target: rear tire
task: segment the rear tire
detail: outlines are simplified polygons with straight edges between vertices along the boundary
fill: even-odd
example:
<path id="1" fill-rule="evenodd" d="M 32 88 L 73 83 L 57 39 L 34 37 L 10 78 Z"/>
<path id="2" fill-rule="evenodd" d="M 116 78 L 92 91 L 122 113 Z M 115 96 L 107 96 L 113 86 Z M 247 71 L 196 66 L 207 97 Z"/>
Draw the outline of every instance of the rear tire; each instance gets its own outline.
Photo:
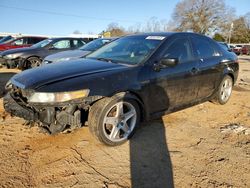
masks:
<path id="1" fill-rule="evenodd" d="M 230 98 L 232 91 L 233 84 L 233 80 L 231 76 L 227 75 L 223 78 L 222 82 L 221 82 L 217 92 L 215 94 L 214 99 L 213 97 L 212 102 L 218 104 L 223 105 L 227 103 Z"/>
<path id="2" fill-rule="evenodd" d="M 140 122 L 140 111 L 138 103 L 136 101 L 126 97 L 114 96 L 115 97 L 101 99 L 91 106 L 89 113 L 88 122 L 89 128 L 91 133 L 101 142 L 107 145 L 112 146 L 120 145 L 127 141 L 134 133 L 136 129 Z"/>

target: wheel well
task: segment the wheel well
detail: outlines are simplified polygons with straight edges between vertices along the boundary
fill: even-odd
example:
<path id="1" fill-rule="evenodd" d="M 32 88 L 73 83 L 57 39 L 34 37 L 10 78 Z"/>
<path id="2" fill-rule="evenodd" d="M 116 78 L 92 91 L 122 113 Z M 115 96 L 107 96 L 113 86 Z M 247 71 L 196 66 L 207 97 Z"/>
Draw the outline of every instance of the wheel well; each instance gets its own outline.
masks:
<path id="1" fill-rule="evenodd" d="M 37 58 L 41 60 L 42 59 L 38 56 L 30 56 L 26 58 L 25 59 L 23 62 L 23 67 L 26 68 L 27 66 L 27 62 L 29 58 L 33 58 L 33 57 Z"/>
<path id="2" fill-rule="evenodd" d="M 132 99 L 136 101 L 139 106 L 141 114 L 141 120 L 140 118 L 141 122 L 145 117 L 146 119 L 147 114 L 146 116 L 146 110 L 145 110 L 143 101 L 140 96 L 136 93 L 132 91 L 127 91 L 125 92 L 121 92 L 117 93 L 112 96 L 109 97 L 112 97 L 117 96 L 122 97 L 126 95 L 127 97 Z M 100 97 L 98 99 L 94 100 L 93 101 L 90 105 L 90 107 L 95 103 L 104 98 L 106 97 L 104 96 Z"/>
<path id="3" fill-rule="evenodd" d="M 38 56 L 30 56 L 25 59 L 26 62 L 29 58 L 34 58 L 32 57 L 39 58 L 40 60 L 42 59 Z"/>
<path id="4" fill-rule="evenodd" d="M 235 83 L 234 75 L 232 73 L 228 73 L 228 75 L 232 78 L 234 85 Z"/>
<path id="5" fill-rule="evenodd" d="M 140 110 L 141 114 L 141 118 L 140 121 L 141 121 L 146 117 L 146 113 L 144 103 L 141 97 L 135 92 L 131 91 L 126 91 L 128 92 L 124 92 L 115 94 L 116 95 L 126 95 L 127 93 L 127 96 L 134 100 L 138 103 Z"/>

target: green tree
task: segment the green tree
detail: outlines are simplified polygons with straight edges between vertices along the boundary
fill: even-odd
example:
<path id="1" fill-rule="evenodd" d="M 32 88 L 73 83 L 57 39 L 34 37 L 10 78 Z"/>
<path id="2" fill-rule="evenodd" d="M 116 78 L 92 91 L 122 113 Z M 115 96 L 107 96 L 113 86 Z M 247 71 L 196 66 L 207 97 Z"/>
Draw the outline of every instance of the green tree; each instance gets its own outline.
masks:
<path id="1" fill-rule="evenodd" d="M 113 37 L 122 36 L 126 34 L 126 32 L 124 28 L 120 26 L 116 23 L 110 23 L 107 28 L 106 31 L 106 32 L 110 32 L 111 37 Z"/>
<path id="2" fill-rule="evenodd" d="M 222 34 L 219 33 L 215 33 L 214 37 L 213 38 L 214 40 L 222 42 L 225 42 L 225 39 Z"/>
<path id="3" fill-rule="evenodd" d="M 234 27 L 233 29 L 231 42 L 234 43 L 249 43 L 250 41 L 250 30 L 249 26 L 247 22 L 247 19 L 243 16 L 233 21 L 234 25 Z"/>

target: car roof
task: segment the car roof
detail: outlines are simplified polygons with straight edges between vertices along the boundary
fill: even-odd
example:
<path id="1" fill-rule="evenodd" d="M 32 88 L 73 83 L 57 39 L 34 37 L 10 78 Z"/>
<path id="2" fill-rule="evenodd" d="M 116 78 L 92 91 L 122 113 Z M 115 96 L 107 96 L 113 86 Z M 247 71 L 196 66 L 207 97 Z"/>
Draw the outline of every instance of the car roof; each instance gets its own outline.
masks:
<path id="1" fill-rule="evenodd" d="M 83 40 L 83 38 L 71 37 L 52 37 L 54 38 L 50 38 L 48 39 L 54 40 L 58 40 L 71 39 L 78 39 Z"/>
<path id="2" fill-rule="evenodd" d="M 103 39 L 106 40 L 104 39 L 109 40 L 113 40 L 118 38 L 120 37 L 105 37 L 101 38 L 96 38 L 99 39 Z"/>
<path id="3" fill-rule="evenodd" d="M 127 36 L 146 36 L 144 37 L 149 36 L 163 36 L 168 37 L 174 35 L 187 35 L 200 36 L 205 37 L 207 36 L 198 33 L 188 32 L 150 32 L 146 33 L 141 33 L 129 35 Z"/>
<path id="4" fill-rule="evenodd" d="M 49 37 L 41 36 L 19 36 L 14 39 L 25 38 L 47 38 Z"/>

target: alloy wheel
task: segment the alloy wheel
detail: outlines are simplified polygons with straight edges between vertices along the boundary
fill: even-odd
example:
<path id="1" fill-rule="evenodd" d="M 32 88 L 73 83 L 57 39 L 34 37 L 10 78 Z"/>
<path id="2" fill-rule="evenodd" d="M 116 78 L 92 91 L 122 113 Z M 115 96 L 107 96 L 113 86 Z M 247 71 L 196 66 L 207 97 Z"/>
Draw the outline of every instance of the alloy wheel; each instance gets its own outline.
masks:
<path id="1" fill-rule="evenodd" d="M 135 108 L 132 104 L 127 102 L 121 101 L 112 106 L 107 112 L 104 117 L 103 126 L 104 134 L 110 141 L 115 142 L 119 142 L 124 140 L 127 139 L 134 129 L 136 124 L 137 117 L 137 113 Z"/>
<path id="2" fill-rule="evenodd" d="M 227 78 L 227 80 L 226 78 L 222 84 L 221 91 L 220 90 L 221 100 L 224 102 L 226 102 L 229 98 L 231 94 L 232 90 L 232 84 L 233 86 L 232 80 L 231 78 Z"/>

